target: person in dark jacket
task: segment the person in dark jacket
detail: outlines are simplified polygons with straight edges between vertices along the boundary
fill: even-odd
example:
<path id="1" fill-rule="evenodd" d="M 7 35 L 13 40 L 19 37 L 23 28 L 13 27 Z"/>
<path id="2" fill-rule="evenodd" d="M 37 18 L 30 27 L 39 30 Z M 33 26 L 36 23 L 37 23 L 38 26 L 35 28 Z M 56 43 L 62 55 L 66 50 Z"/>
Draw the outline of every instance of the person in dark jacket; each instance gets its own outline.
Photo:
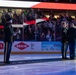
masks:
<path id="1" fill-rule="evenodd" d="M 68 23 L 67 22 L 63 22 L 62 25 L 62 34 L 61 32 L 62 36 L 61 43 L 62 43 L 61 47 L 62 55 L 62 59 L 67 59 L 66 55 L 68 46 L 67 33 L 68 27 Z"/>
<path id="2" fill-rule="evenodd" d="M 75 59 L 75 46 L 76 34 L 76 27 L 73 22 L 72 24 L 71 22 L 70 28 L 68 30 L 68 39 L 70 52 L 70 59 Z"/>
<path id="3" fill-rule="evenodd" d="M 8 14 L 6 15 L 5 16 L 5 20 L 3 24 L 4 26 L 4 63 L 9 63 L 9 60 L 12 47 L 13 37 L 13 29 L 11 23 L 10 22 L 11 18 Z"/>

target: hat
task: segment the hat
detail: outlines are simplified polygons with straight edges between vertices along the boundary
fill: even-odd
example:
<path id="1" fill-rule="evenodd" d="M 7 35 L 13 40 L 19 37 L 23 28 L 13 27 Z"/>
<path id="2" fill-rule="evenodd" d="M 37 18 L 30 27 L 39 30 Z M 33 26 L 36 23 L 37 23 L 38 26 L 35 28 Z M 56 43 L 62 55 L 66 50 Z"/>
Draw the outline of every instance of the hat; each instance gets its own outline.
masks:
<path id="1" fill-rule="evenodd" d="M 12 18 L 11 19 L 10 15 L 7 14 L 5 15 L 6 21 L 10 21 Z"/>

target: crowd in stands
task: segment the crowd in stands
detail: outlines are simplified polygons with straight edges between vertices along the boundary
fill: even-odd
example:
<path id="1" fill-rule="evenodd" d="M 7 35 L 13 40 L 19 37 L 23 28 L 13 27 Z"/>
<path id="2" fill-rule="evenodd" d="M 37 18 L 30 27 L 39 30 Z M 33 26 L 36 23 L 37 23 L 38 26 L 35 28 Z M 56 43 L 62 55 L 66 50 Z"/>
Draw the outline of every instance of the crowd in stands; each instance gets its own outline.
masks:
<path id="1" fill-rule="evenodd" d="M 65 14 L 59 14 L 59 17 L 55 18 L 54 15 L 54 13 L 49 13 L 49 20 L 41 22 L 36 24 L 30 25 L 28 25 L 23 28 L 17 28 L 19 27 L 15 28 L 14 29 L 14 36 L 15 40 L 20 41 L 18 40 L 33 41 L 60 41 L 61 39 L 61 29 L 62 25 L 61 27 L 63 21 L 67 21 L 70 26 L 71 21 L 72 23 L 73 21 L 76 25 L 76 17 L 74 18 L 72 18 L 69 14 L 63 13 Z M 39 9 L 30 9 L 26 11 L 23 11 L 19 14 L 18 15 L 15 11 L 14 13 L 10 12 L 6 12 L 4 9 L 3 14 L 3 16 L 2 14 L 1 21 L 5 16 L 5 14 L 9 14 L 12 18 L 12 24 L 23 24 L 23 22 L 27 22 L 33 20 L 41 18 L 46 17 L 45 12 L 43 12 Z M 0 40 L 3 40 L 3 36 L 1 34 L 3 34 L 3 30 L 0 29 L 0 36 Z M 2 24 L 2 21 L 1 22 Z"/>

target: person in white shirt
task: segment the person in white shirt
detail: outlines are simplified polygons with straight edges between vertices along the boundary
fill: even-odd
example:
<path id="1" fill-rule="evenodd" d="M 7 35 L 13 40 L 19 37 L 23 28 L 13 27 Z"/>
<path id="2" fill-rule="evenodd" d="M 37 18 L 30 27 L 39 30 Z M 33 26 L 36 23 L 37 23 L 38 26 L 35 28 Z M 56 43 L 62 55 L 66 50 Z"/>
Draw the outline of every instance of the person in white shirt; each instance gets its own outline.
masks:
<path id="1" fill-rule="evenodd" d="M 48 41 L 52 41 L 52 36 L 49 30 L 48 31 L 46 35 L 46 40 Z"/>

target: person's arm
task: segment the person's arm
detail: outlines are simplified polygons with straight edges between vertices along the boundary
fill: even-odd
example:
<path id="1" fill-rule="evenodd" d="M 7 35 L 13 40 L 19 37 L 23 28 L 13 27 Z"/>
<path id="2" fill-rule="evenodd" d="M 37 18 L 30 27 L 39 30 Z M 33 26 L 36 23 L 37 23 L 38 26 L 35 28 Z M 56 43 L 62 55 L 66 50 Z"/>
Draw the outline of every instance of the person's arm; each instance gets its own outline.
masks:
<path id="1" fill-rule="evenodd" d="M 9 28 L 12 35 L 14 35 L 13 27 L 10 25 L 9 24 Z"/>

